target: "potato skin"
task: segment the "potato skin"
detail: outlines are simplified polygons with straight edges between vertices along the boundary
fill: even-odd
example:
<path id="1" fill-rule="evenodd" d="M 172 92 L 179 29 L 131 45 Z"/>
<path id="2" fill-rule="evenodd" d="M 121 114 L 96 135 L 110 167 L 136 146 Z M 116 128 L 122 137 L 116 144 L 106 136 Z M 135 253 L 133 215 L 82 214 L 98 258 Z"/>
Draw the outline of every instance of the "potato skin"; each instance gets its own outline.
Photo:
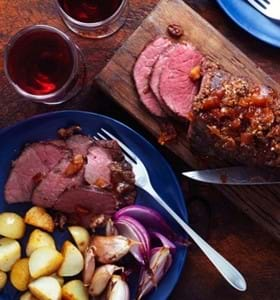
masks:
<path id="1" fill-rule="evenodd" d="M 5 272 L 1 271 L 0 272 L 0 291 L 5 287 L 7 280 L 7 274 Z"/>
<path id="2" fill-rule="evenodd" d="M 55 242 L 53 238 L 50 234 L 43 231 L 39 229 L 34 229 L 36 230 L 33 230 L 29 237 L 26 248 L 26 255 L 29 257 L 37 248 L 48 246 L 54 249 L 56 249 Z"/>
<path id="3" fill-rule="evenodd" d="M 65 300 L 88 300 L 89 298 L 87 291 L 83 284 L 80 280 L 72 280 L 65 284 L 62 289 L 62 299 Z"/>
<path id="4" fill-rule="evenodd" d="M 10 280 L 12 284 L 17 290 L 21 291 L 25 291 L 29 288 L 28 287 L 29 282 L 30 284 L 31 278 L 29 270 L 29 259 L 27 258 L 23 258 L 19 260 L 13 265 L 10 275 Z"/>
<path id="5" fill-rule="evenodd" d="M 1 238 L 0 241 L 0 270 L 6 272 L 10 271 L 12 267 L 20 257 L 21 255 L 21 247 L 18 241 L 12 239 L 6 238 Z"/>
<path id="6" fill-rule="evenodd" d="M 49 275 L 57 271 L 63 261 L 63 257 L 61 253 L 54 249 L 49 247 L 41 247 L 34 251 L 31 255 L 29 261 L 29 268 L 31 276 L 31 277 L 35 279 L 40 277 Z"/>
<path id="7" fill-rule="evenodd" d="M 39 300 L 39 299 L 32 295 L 31 292 L 28 291 L 24 293 L 24 295 L 23 293 L 19 299 L 20 300 Z"/>
<path id="8" fill-rule="evenodd" d="M 41 300 L 51 300 L 49 299 L 57 300 L 61 300 L 61 287 L 56 279 L 52 277 L 48 276 L 44 276 L 37 279 L 33 281 L 29 284 L 29 288 L 32 294 L 37 298 Z"/>
<path id="9" fill-rule="evenodd" d="M 77 247 L 73 244 L 70 241 L 66 240 L 63 245 L 61 250 L 61 254 L 62 254 L 64 258 L 63 262 L 57 272 L 58 275 L 62 277 L 69 277 L 74 276 L 78 274 L 83 270 L 84 264 L 84 260 L 83 256 Z"/>
<path id="10" fill-rule="evenodd" d="M 51 233 L 54 232 L 55 226 L 54 222 L 52 218 L 47 212 L 44 208 L 35 206 L 30 209 L 27 212 L 24 219 L 25 223 L 44 230 Z"/>
<path id="11" fill-rule="evenodd" d="M 78 226 L 69 226 L 68 229 L 77 246 L 82 253 L 84 253 L 87 248 L 88 244 L 89 244 L 90 236 L 89 232 L 84 227 Z"/>
<path id="12" fill-rule="evenodd" d="M 12 239 L 20 239 L 24 236 L 25 232 L 26 226 L 22 217 L 15 213 L 11 212 L 4 212 L 0 214 L 0 235 Z"/>

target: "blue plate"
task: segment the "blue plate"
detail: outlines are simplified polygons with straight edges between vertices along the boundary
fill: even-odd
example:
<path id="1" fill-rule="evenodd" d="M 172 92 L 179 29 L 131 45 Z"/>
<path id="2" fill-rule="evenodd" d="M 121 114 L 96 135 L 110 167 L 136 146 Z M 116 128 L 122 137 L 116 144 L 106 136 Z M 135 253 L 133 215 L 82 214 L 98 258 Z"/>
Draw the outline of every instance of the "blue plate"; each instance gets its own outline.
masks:
<path id="1" fill-rule="evenodd" d="M 245 0 L 237 0 L 233 1 L 229 0 L 217 0 L 218 3 L 230 18 L 242 28 L 257 38 L 267 43 L 280 48 L 280 24 L 266 17 L 254 8 Z"/>
<path id="2" fill-rule="evenodd" d="M 0 200 L 0 211 L 14 211 L 23 215 L 29 205 L 9 205 L 5 203 L 3 192 L 5 183 L 11 167 L 11 161 L 17 158 L 25 144 L 36 141 L 41 141 L 55 138 L 58 128 L 79 124 L 83 129 L 83 133 L 87 135 L 93 135 L 102 127 L 110 131 L 121 139 L 125 143 L 141 158 L 148 169 L 153 184 L 155 188 L 165 200 L 183 219 L 187 220 L 187 213 L 183 196 L 180 187 L 172 170 L 164 158 L 153 146 L 137 133 L 125 125 L 111 118 L 97 114 L 77 111 L 63 111 L 40 115 L 19 123 L 12 127 L 5 129 L 0 132 L 0 187 L 1 191 Z M 185 248 L 179 247 L 173 261 L 173 265 L 156 290 L 146 298 L 150 300 L 167 299 L 175 286 L 178 280 L 184 264 L 187 252 Z M 176 231 L 181 232 L 178 227 L 161 208 L 157 203 L 153 200 L 143 191 L 139 190 L 136 203 L 149 206 L 154 208 L 164 215 L 168 221 Z M 19 294 L 9 283 L 0 294 L 0 300 L 14 300 L 19 299 Z M 55 236 L 59 250 L 62 243 L 66 238 L 70 238 L 67 233 L 56 232 Z M 25 250 L 26 237 L 22 244 Z"/>

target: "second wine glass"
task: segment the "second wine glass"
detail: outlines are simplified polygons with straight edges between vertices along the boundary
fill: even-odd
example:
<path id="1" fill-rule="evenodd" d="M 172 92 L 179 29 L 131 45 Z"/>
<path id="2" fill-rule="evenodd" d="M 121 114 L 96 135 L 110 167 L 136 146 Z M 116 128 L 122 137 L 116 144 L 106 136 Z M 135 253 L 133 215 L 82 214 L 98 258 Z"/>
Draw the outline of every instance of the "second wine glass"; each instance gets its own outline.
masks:
<path id="1" fill-rule="evenodd" d="M 90 38 L 103 38 L 111 35 L 121 28 L 126 19 L 128 11 L 128 0 L 94 0 L 96 1 L 88 0 L 56 0 L 57 8 L 62 19 L 69 29 L 83 37 Z"/>

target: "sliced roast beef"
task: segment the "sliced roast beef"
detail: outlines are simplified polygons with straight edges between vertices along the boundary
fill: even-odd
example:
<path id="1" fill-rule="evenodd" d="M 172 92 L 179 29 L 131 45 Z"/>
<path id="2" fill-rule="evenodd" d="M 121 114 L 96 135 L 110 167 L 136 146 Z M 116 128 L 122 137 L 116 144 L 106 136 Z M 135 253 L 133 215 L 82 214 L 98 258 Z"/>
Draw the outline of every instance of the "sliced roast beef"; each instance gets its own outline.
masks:
<path id="1" fill-rule="evenodd" d="M 40 180 L 49 173 L 49 172 L 65 155 L 67 151 L 62 147 L 60 147 L 50 142 L 45 143 L 41 142 L 39 143 L 35 143 L 28 146 L 25 149 L 19 157 L 14 163 L 13 161 L 13 167 L 11 171 L 8 179 L 5 186 L 5 198 L 8 203 L 15 203 L 26 202 L 30 201 L 33 190 Z"/>
<path id="2" fill-rule="evenodd" d="M 252 165 L 264 165 L 280 167 L 280 104 L 277 94 L 270 88 L 266 86 L 256 84 L 245 78 L 238 77 L 231 74 L 219 66 L 209 61 L 205 61 L 202 66 L 203 74 L 203 79 L 199 94 L 195 98 L 191 115 L 190 120 L 189 136 L 192 146 L 197 152 L 215 156 L 230 162 Z"/>
<path id="3" fill-rule="evenodd" d="M 82 186 L 75 189 L 72 189 L 65 192 L 60 196 L 54 208 L 59 211 L 63 211 L 67 214 L 68 218 L 70 224 L 78 224 L 88 228 L 92 227 L 93 220 L 98 216 L 102 216 L 105 220 L 112 216 L 116 212 L 118 203 L 117 197 L 109 191 L 103 189 L 99 189 L 94 187 Z"/>
<path id="4" fill-rule="evenodd" d="M 62 211 L 66 213 L 81 213 L 95 215 L 102 214 L 110 216 L 113 215 L 116 210 L 117 201 L 111 192 L 102 189 L 98 189 L 94 187 L 84 186 L 78 186 L 80 187 L 70 189 L 61 194 L 59 198 L 56 202 L 53 208 L 59 211 Z"/>
<path id="5" fill-rule="evenodd" d="M 157 60 L 160 54 L 171 45 L 171 41 L 166 38 L 160 37 L 147 46 L 143 51 L 138 58 L 133 71 L 133 75 L 138 93 L 141 101 L 150 112 L 156 116 L 160 117 L 164 117 L 166 116 L 165 112 L 161 108 L 156 97 L 151 90 L 149 85 L 149 81 L 153 66 Z"/>
<path id="6" fill-rule="evenodd" d="M 58 146 L 58 147 L 67 148 L 67 146 L 65 142 L 65 141 L 58 139 L 54 140 L 52 140 L 48 141 L 48 143 Z"/>
<path id="7" fill-rule="evenodd" d="M 111 198 L 109 203 L 104 203 L 104 206 L 111 207 L 111 202 L 114 202 L 114 211 L 118 208 L 134 202 L 136 196 L 134 175 L 131 167 L 124 159 L 121 149 L 116 141 L 93 141 L 89 138 L 85 139 L 78 135 L 71 138 L 71 145 L 75 145 L 75 150 L 72 146 L 71 148 L 75 153 L 76 143 L 82 145 L 81 149 L 76 152 L 84 154 L 87 151 L 87 164 L 75 173 L 68 172 L 72 165 L 77 154 L 73 156 L 72 153 L 63 158 L 43 179 L 34 190 L 32 197 L 32 202 L 36 205 L 60 210 L 67 213 L 70 211 L 69 207 L 74 208 L 74 206 L 88 208 L 90 199 L 96 199 L 93 197 L 104 194 L 103 199 Z M 84 195 L 85 198 L 71 196 L 71 204 L 65 202 L 70 196 L 73 190 L 73 195 Z M 95 207 L 95 203 L 91 203 L 91 209 Z M 86 150 L 89 144 L 88 140 L 92 145 Z M 97 209 L 99 209 L 99 202 L 97 202 Z M 85 197 L 91 195 L 89 199 Z M 66 140 L 67 144 L 70 141 Z"/>
<path id="8" fill-rule="evenodd" d="M 73 154 L 76 155 L 80 154 L 84 156 L 86 156 L 88 152 L 88 150 L 91 145 L 93 141 L 92 138 L 91 138 L 87 136 L 78 134 L 79 135 L 73 135 L 66 140 L 67 147 L 71 150 L 72 150 Z"/>
<path id="9" fill-rule="evenodd" d="M 132 168 L 125 160 L 121 149 L 116 141 L 96 141 L 86 136 L 79 135 L 75 135 L 63 140 L 55 140 L 47 142 L 35 143 L 27 147 L 15 162 L 5 188 L 5 194 L 6 200 L 10 203 L 17 203 L 31 200 L 33 204 L 43 207 L 55 209 L 67 214 L 70 219 L 73 220 L 78 217 L 78 222 L 85 226 L 89 226 L 93 216 L 99 215 L 110 216 L 119 208 L 134 203 L 136 196 L 135 180 Z"/>
<path id="10" fill-rule="evenodd" d="M 124 160 L 124 157 L 122 153 L 121 149 L 116 141 L 112 140 L 106 141 L 94 141 L 92 145 L 89 149 L 87 159 L 87 164 L 85 168 L 85 179 L 90 185 L 101 186 L 107 186 L 111 184 L 111 172 L 110 165 L 114 162 L 119 162 Z"/>
<path id="11" fill-rule="evenodd" d="M 105 186 L 110 185 L 110 180 L 111 182 L 110 175 L 111 173 L 110 168 L 110 164 L 113 162 L 111 154 L 102 147 L 97 143 L 89 148 L 88 154 L 87 157 L 87 164 L 85 168 L 85 179 L 90 185 L 97 186 L 101 186 L 99 185 Z"/>
<path id="12" fill-rule="evenodd" d="M 136 192 L 135 185 L 135 177 L 131 165 L 126 162 L 120 147 L 116 141 L 112 140 L 110 141 L 95 141 L 90 149 L 87 158 L 87 164 L 85 168 L 85 178 L 88 183 L 94 186 L 108 190 L 117 196 L 118 202 L 117 207 L 120 207 L 131 204 L 135 201 Z"/>
<path id="13" fill-rule="evenodd" d="M 190 74 L 193 68 L 201 64 L 202 56 L 193 46 L 186 44 L 176 44 L 169 52 L 162 66 L 162 71 L 160 76 L 159 89 L 160 96 L 167 107 L 171 111 L 177 116 L 186 120 L 186 117 L 191 110 L 192 102 L 198 91 L 199 86 L 199 82 L 194 81 L 190 78 Z"/>
<path id="14" fill-rule="evenodd" d="M 152 91 L 156 97 L 161 107 L 167 114 L 172 116 L 173 114 L 165 104 L 165 103 L 162 99 L 159 90 L 159 86 L 161 74 L 166 61 L 169 57 L 169 52 L 172 51 L 175 46 L 176 45 L 172 45 L 165 49 L 162 53 L 154 65 L 152 69 L 152 72 L 149 84 Z"/>
<path id="15" fill-rule="evenodd" d="M 98 145 L 100 146 L 108 152 L 111 156 L 113 161 L 117 161 L 120 162 L 124 160 L 124 156 L 120 147 L 116 140 L 101 140 L 100 141 L 96 141 L 96 145 Z"/>
<path id="16" fill-rule="evenodd" d="M 83 169 L 76 174 L 71 176 L 67 175 L 66 171 L 72 161 L 72 155 L 68 155 L 68 156 L 62 159 L 48 174 L 39 184 L 33 191 L 32 200 L 33 204 L 40 206 L 49 208 L 53 208 L 60 195 L 66 191 L 70 189 L 75 188 L 82 185 L 84 181 L 83 174 L 84 173 Z"/>

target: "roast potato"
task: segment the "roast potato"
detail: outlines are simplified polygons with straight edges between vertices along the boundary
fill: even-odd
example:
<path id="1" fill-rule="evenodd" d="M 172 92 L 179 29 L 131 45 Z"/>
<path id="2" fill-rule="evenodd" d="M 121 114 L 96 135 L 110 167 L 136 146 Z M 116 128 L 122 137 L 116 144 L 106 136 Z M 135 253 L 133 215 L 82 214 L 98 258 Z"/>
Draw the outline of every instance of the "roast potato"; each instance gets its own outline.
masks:
<path id="1" fill-rule="evenodd" d="M 28 291 L 26 292 L 20 296 L 19 300 L 40 300 L 37 298 L 33 295 L 32 295 L 30 291 Z"/>
<path id="2" fill-rule="evenodd" d="M 41 229 L 36 229 L 32 231 L 32 232 L 27 243 L 26 250 L 26 254 L 28 257 L 37 249 L 41 247 L 49 247 L 55 249 L 56 249 L 55 242 L 52 236 L 45 232 L 40 230 Z"/>
<path id="3" fill-rule="evenodd" d="M 7 280 L 7 274 L 5 272 L 1 271 L 0 272 L 0 290 L 4 288 L 6 284 Z"/>
<path id="4" fill-rule="evenodd" d="M 60 253 L 56 250 L 50 247 L 43 247 L 36 249 L 31 255 L 29 261 L 29 270 L 32 277 L 36 279 L 37 278 L 43 276 L 49 275 L 57 271 L 61 264 L 62 264 L 63 258 L 62 254 Z"/>
<path id="5" fill-rule="evenodd" d="M 84 227 L 78 226 L 69 226 L 68 229 L 76 244 L 79 249 L 82 253 L 84 253 L 89 243 L 90 237 L 89 232 Z"/>
<path id="6" fill-rule="evenodd" d="M 69 300 L 88 300 L 89 298 L 87 291 L 82 282 L 83 281 L 77 280 L 72 280 L 63 286 L 62 291 L 62 299 Z"/>
<path id="7" fill-rule="evenodd" d="M 19 258 L 20 260 L 21 252 L 21 247 L 18 241 L 12 239 L 6 238 L 1 238 L 0 241 L 0 270 L 6 272 L 10 271 L 12 267 Z"/>
<path id="8" fill-rule="evenodd" d="M 23 218 L 15 213 L 11 212 L 4 212 L 0 214 L 0 235 L 1 235 L 8 238 L 15 239 L 20 239 L 24 236 L 25 230 L 25 224 Z"/>
<path id="9" fill-rule="evenodd" d="M 41 300 L 60 300 L 61 298 L 61 287 L 58 282 L 55 278 L 48 276 L 47 276 L 39 278 L 29 284 L 29 288 L 32 294 L 36 297 Z"/>
<path id="10" fill-rule="evenodd" d="M 60 276 L 55 273 L 53 274 L 50 275 L 50 276 L 56 279 L 59 283 L 61 287 L 64 285 L 64 278 Z"/>
<path id="11" fill-rule="evenodd" d="M 61 250 L 61 254 L 62 254 L 64 259 L 57 273 L 58 275 L 63 277 L 72 276 L 79 274 L 82 270 L 84 266 L 84 261 L 83 257 L 81 253 L 77 248 L 77 247 L 73 245 L 70 241 L 65 241 L 63 245 Z"/>
<path id="12" fill-rule="evenodd" d="M 47 212 L 45 209 L 40 207 L 35 206 L 30 209 L 27 212 L 24 219 L 25 223 L 52 233 L 53 232 L 55 227 L 54 222 L 52 218 Z"/>
<path id="13" fill-rule="evenodd" d="M 11 284 L 18 290 L 21 291 L 25 291 L 29 288 L 28 287 L 29 282 L 30 284 L 31 278 L 29 270 L 29 259 L 27 258 L 23 258 L 19 260 L 13 265 L 13 266 L 11 270 L 10 277 Z"/>

